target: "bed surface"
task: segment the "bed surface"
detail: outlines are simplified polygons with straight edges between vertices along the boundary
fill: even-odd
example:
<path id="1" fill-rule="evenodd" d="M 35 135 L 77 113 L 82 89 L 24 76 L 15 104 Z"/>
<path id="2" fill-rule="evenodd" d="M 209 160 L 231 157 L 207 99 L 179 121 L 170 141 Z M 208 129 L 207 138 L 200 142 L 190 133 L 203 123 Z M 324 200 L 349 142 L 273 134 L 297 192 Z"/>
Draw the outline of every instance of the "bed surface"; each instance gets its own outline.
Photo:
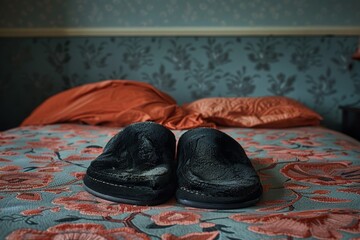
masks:
<path id="1" fill-rule="evenodd" d="M 360 143 L 346 135 L 321 127 L 304 127 L 284 129 L 268 129 L 222 128 L 222 130 L 237 140 L 244 148 L 261 178 L 264 189 L 262 200 L 255 206 L 243 209 L 227 210 L 213 210 L 189 208 L 177 203 L 174 199 L 162 205 L 149 207 L 112 203 L 93 196 L 83 189 L 82 178 L 90 162 L 98 156 L 107 142 L 121 128 L 115 128 L 70 124 L 55 124 L 57 125 L 20 127 L 0 133 L 0 239 L 44 239 L 58 237 L 67 237 L 97 239 L 96 235 L 109 239 L 122 239 L 121 236 L 142 239 L 254 239 L 277 238 L 281 239 L 312 238 L 319 239 L 360 238 Z M 178 139 L 185 131 L 174 130 L 175 135 Z"/>

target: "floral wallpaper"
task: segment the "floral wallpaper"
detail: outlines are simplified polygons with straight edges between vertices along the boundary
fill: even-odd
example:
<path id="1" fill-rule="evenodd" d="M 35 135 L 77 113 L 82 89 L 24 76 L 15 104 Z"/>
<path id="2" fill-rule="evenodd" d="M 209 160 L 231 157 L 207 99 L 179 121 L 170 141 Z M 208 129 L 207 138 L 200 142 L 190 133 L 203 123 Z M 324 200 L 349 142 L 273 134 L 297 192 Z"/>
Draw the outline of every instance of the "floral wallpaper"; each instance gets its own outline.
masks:
<path id="1" fill-rule="evenodd" d="M 35 1 L 21 0 L 2 0 L 0 10 L 0 27 L 5 28 L 22 27 L 26 28 L 37 27 L 144 27 L 209 26 L 213 27 L 226 26 L 330 26 L 360 26 L 360 15 L 358 11 L 360 7 L 360 1 L 356 0 L 276 0 L 172 0 L 75 0 L 68 1 L 58 0 L 39 0 Z"/>
<path id="2" fill-rule="evenodd" d="M 181 37 L 77 37 L 70 38 L 0 38 L 0 105 L 3 112 L 0 122 L 2 128 L 15 127 L 40 103 L 53 94 L 85 83 L 111 79 L 125 79 L 141 81 L 150 83 L 174 97 L 180 104 L 204 97 L 217 96 L 254 96 L 277 95 L 287 96 L 296 99 L 321 114 L 325 119 L 324 124 L 335 129 L 340 128 L 341 116 L 339 105 L 360 103 L 360 62 L 352 60 L 351 56 L 357 47 L 358 37 Z"/>

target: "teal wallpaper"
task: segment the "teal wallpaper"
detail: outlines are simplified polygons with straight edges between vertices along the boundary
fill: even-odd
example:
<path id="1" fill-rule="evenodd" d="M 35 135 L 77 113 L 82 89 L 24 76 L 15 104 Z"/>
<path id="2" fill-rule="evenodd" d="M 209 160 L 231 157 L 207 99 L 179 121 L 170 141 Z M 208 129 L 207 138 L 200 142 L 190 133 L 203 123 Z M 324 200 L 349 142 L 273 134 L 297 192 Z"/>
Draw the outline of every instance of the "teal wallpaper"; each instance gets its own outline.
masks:
<path id="1" fill-rule="evenodd" d="M 360 0 L 354 0 L 237 0 L 117 0 L 38 0 L 34 1 L 24 0 L 1 0 L 0 7 L 0 28 L 10 28 L 23 27 L 27 28 L 38 27 L 158 27 L 175 27 L 182 26 L 189 27 L 203 26 L 220 27 L 225 26 L 229 27 L 238 26 L 354 26 L 360 26 Z"/>
<path id="2" fill-rule="evenodd" d="M 360 62 L 350 59 L 357 46 L 358 37 L 178 37 L 89 37 L 73 37 L 67 38 L 0 38 L 0 105 L 2 113 L 0 125 L 3 129 L 15 126 L 40 103 L 49 96 L 66 89 L 86 83 L 110 79 L 127 79 L 148 82 L 173 96 L 179 104 L 201 98 L 212 96 L 254 96 L 277 95 L 288 96 L 298 100 L 323 115 L 325 119 L 324 124 L 339 130 L 341 118 L 340 105 L 360 103 Z"/>
<path id="3" fill-rule="evenodd" d="M 63 90 L 86 83 L 100 81 L 106 79 L 127 79 L 148 82 L 173 96 L 179 104 L 200 98 L 212 96 L 249 96 L 282 95 L 297 99 L 321 114 L 325 117 L 324 125 L 337 129 L 340 129 L 341 113 L 338 107 L 345 104 L 358 104 L 360 100 L 360 63 L 350 59 L 359 41 L 357 36 L 336 37 L 326 36 L 269 37 L 265 36 L 221 37 L 118 37 L 104 36 L 102 37 L 12 38 L 0 38 L 0 105 L 2 112 L 0 119 L 0 130 L 16 126 L 39 104 L 48 97 Z M 144 27 L 272 27 L 322 26 L 339 27 L 360 27 L 359 0 L 209 0 L 38 0 L 34 1 L 22 0 L 0 0 L 0 29 L 32 28 L 121 27 L 129 28 Z"/>

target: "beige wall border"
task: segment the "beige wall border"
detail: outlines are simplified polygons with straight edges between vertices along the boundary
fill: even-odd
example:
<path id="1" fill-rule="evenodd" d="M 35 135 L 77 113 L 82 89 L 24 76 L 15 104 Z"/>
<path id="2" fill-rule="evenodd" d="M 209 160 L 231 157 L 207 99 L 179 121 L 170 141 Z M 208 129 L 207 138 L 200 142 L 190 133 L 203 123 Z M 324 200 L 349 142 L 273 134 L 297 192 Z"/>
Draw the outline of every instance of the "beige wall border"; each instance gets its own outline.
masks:
<path id="1" fill-rule="evenodd" d="M 0 28 L 0 37 L 56 37 L 99 36 L 262 36 L 267 35 L 282 36 L 327 35 L 340 35 L 347 36 L 360 35 L 360 27 L 345 27 L 313 26 L 311 27 L 127 27 L 123 27 L 81 28 Z"/>

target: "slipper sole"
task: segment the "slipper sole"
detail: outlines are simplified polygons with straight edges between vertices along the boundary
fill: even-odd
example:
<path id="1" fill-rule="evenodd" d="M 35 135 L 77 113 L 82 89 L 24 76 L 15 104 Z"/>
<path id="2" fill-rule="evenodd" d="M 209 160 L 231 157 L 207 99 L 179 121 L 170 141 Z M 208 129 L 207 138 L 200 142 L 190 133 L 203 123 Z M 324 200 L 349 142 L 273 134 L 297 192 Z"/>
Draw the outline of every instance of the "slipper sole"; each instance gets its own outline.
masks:
<path id="1" fill-rule="evenodd" d="M 108 200 L 114 202 L 147 206 L 151 206 L 161 204 L 169 200 L 173 195 L 175 191 L 175 185 L 169 185 L 164 188 L 155 190 L 150 189 L 146 188 L 133 186 L 132 187 L 104 182 L 88 176 L 85 176 L 83 180 L 85 190 L 94 195 L 103 199 Z M 130 196 L 129 193 L 130 188 L 132 192 L 136 192 L 139 194 Z"/>

